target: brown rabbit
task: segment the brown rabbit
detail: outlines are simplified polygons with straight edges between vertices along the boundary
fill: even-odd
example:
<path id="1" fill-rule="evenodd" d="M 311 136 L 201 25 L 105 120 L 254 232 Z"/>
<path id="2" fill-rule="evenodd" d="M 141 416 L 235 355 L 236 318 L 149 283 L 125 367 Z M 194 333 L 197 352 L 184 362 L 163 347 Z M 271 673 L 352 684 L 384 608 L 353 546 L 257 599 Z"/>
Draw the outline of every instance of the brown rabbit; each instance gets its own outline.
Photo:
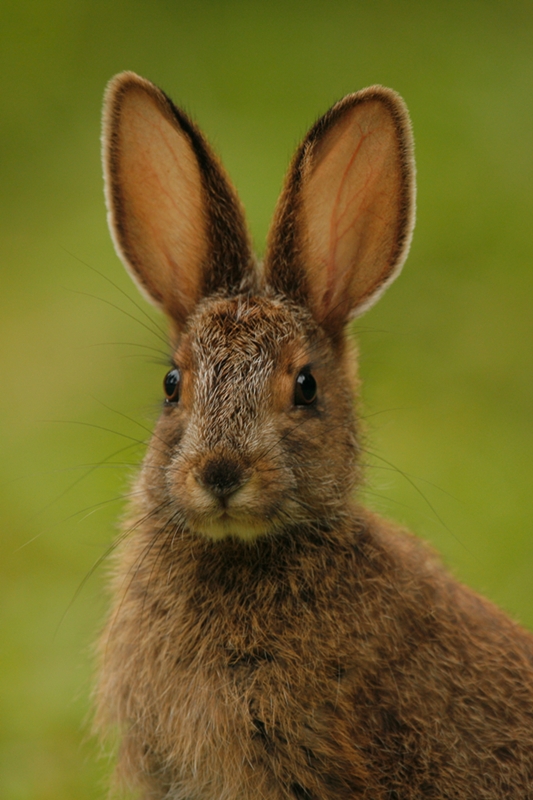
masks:
<path id="1" fill-rule="evenodd" d="M 113 609 L 101 643 L 98 720 L 101 730 L 117 729 L 120 739 L 119 776 L 145 800 L 337 800 L 362 797 L 368 800 L 533 798 L 533 638 L 491 604 L 451 578 L 431 552 L 408 533 L 364 510 L 352 495 L 360 480 L 360 435 L 352 407 L 357 390 L 353 353 L 345 336 L 346 322 L 369 307 L 398 273 L 408 252 L 414 216 L 414 171 L 410 125 L 402 99 L 378 85 L 343 98 L 312 127 L 292 162 L 274 220 L 263 265 L 254 262 L 241 207 L 224 171 L 194 124 L 157 87 L 130 72 L 112 80 L 105 100 L 104 157 L 110 225 L 118 253 L 142 290 L 170 318 L 173 367 L 164 380 L 165 404 L 138 478 L 116 566 Z"/>

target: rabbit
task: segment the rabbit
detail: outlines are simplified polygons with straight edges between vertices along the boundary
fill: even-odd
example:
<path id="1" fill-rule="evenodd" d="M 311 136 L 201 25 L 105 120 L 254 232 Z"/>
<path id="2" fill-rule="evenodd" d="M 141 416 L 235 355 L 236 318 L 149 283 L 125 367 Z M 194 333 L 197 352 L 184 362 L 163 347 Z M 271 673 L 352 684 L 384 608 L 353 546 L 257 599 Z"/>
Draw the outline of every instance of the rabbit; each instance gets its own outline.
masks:
<path id="1" fill-rule="evenodd" d="M 101 637 L 95 723 L 102 736 L 117 736 L 117 780 L 144 800 L 375 800 L 533 798 L 533 636 L 486 600 L 455 580 L 424 543 L 360 505 L 362 433 L 357 413 L 356 353 L 347 335 L 347 323 L 370 307 L 399 273 L 408 253 L 414 221 L 415 173 L 411 127 L 404 101 L 393 91 L 376 85 L 343 98 L 313 125 L 293 159 L 276 209 L 262 265 L 254 259 L 240 203 L 223 169 L 195 124 L 155 84 L 127 71 L 109 83 L 104 106 L 104 166 L 109 225 L 118 254 L 143 294 L 169 317 L 172 363 L 164 380 L 161 413 L 135 484 L 112 577 L 113 604 Z"/>

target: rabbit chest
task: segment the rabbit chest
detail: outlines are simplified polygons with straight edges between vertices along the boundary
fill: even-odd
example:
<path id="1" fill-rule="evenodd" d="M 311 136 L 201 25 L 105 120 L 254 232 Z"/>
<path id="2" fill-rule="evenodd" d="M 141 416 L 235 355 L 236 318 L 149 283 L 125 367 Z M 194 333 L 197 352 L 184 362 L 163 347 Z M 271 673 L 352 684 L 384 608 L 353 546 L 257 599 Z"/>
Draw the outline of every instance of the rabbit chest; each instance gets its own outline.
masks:
<path id="1" fill-rule="evenodd" d="M 179 559 L 174 552 L 170 561 L 160 552 L 144 559 L 109 624 L 105 656 L 107 664 L 106 708 L 127 731 L 123 744 L 123 770 L 128 774 L 141 768 L 145 783 L 165 787 L 164 797 L 270 798 L 366 797 L 364 760 L 354 754 L 354 646 L 361 671 L 375 662 L 375 642 L 371 636 L 354 636 L 345 629 L 358 604 L 367 602 L 359 584 L 357 548 L 348 539 L 334 556 L 331 547 L 312 542 L 307 554 L 287 538 L 283 542 L 260 541 L 252 548 L 233 542 L 183 545 Z M 369 620 L 373 612 L 370 608 L 354 617 Z"/>
<path id="2" fill-rule="evenodd" d="M 101 682 L 99 704 L 102 721 L 117 724 L 123 733 L 119 768 L 128 782 L 144 788 L 143 798 L 226 800 L 340 800 L 358 798 L 388 800 L 395 785 L 402 800 L 427 797 L 498 798 L 503 775 L 518 798 L 529 784 L 533 760 L 525 731 L 531 724 L 533 651 L 531 641 L 509 648 L 514 626 L 482 599 L 452 581 L 424 548 L 400 532 L 356 520 L 350 530 L 259 538 L 252 547 L 231 539 L 216 544 L 197 537 L 162 540 L 149 548 L 141 537 L 125 552 L 117 580 L 122 589 L 103 640 L 104 677 Z M 490 719 L 507 719 L 506 728 L 493 730 Z M 470 741 L 467 757 L 456 742 Z M 481 657 L 489 646 L 491 662 Z M 453 772 L 453 793 L 447 790 Z"/>

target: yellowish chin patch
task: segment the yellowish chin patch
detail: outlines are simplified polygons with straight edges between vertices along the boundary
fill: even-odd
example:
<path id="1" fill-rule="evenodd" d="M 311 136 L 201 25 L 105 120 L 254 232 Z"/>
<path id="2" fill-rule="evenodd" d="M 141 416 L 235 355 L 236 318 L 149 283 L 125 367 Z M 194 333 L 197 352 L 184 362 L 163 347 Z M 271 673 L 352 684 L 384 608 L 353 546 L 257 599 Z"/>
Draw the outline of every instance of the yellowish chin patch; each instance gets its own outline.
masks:
<path id="1" fill-rule="evenodd" d="M 252 541 L 258 537 L 272 531 L 273 525 L 265 522 L 254 521 L 245 519 L 240 520 L 229 517 L 224 517 L 205 522 L 196 528 L 197 532 L 213 540 L 219 540 L 230 537 L 234 537 L 246 541 Z"/>

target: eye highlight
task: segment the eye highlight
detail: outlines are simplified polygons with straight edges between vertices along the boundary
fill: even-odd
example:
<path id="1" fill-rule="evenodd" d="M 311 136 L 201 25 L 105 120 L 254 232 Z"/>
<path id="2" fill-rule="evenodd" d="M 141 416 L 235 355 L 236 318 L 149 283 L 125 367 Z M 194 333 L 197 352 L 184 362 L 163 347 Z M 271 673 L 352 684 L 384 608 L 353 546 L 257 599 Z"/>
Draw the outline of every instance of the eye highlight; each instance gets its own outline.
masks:
<path id="1" fill-rule="evenodd" d="M 301 370 L 296 379 L 294 395 L 294 405 L 310 405 L 316 400 L 317 392 L 317 384 L 315 378 L 311 373 L 309 367 L 306 367 Z"/>
<path id="2" fill-rule="evenodd" d="M 180 397 L 181 377 L 180 370 L 176 367 L 167 373 L 164 379 L 163 384 L 166 397 L 165 403 L 178 403 Z"/>

